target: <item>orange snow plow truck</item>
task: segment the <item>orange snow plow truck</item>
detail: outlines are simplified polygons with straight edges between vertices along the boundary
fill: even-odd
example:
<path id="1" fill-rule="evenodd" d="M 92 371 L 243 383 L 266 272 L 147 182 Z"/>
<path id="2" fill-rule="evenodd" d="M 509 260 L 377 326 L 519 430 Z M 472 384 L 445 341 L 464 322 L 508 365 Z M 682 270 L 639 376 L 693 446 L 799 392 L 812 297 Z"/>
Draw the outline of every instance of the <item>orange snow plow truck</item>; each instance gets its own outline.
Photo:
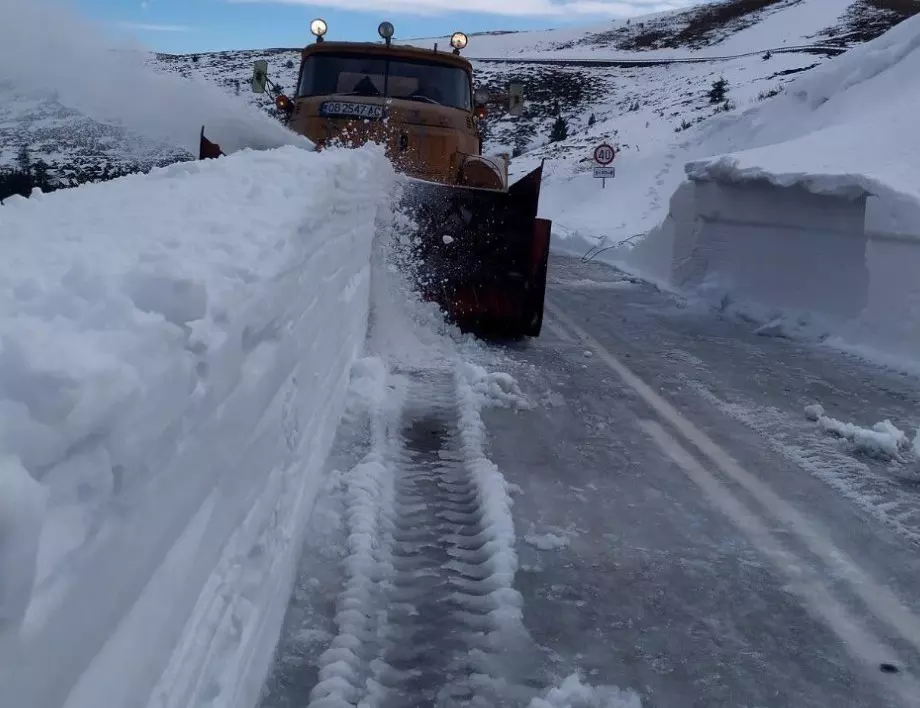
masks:
<path id="1" fill-rule="evenodd" d="M 513 85 L 500 95 L 474 90 L 472 64 L 459 53 L 467 44 L 467 36 L 459 32 L 450 37 L 451 50 L 393 44 L 393 25 L 385 21 L 377 28 L 382 42 L 325 41 L 326 23 L 319 18 L 310 25 L 316 41 L 303 49 L 294 99 L 279 92 L 267 75 L 267 61 L 257 61 L 251 86 L 256 93 L 268 93 L 289 129 L 310 139 L 320 149 L 337 145 L 358 146 L 370 140 L 383 145 L 396 170 L 409 178 L 403 204 L 419 228 L 412 256 L 413 275 L 423 296 L 438 303 L 450 319 L 466 332 L 503 337 L 538 336 L 542 326 L 551 222 L 537 216 L 543 164 L 513 184 L 508 181 L 509 156 L 483 156 L 481 127 L 490 103 L 503 103 L 511 115 L 521 115 L 523 105 L 522 87 Z M 207 139 L 202 128 L 200 159 L 221 156 L 219 145 Z"/>

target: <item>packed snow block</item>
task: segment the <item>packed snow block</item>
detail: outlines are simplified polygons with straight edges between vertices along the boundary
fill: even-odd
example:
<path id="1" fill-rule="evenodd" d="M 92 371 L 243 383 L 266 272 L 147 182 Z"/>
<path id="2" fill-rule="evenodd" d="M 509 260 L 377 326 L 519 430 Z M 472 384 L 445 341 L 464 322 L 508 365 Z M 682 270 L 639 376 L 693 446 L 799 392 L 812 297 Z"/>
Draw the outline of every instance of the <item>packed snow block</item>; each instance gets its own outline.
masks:
<path id="1" fill-rule="evenodd" d="M 743 182 L 696 180 L 683 187 L 677 214 L 671 216 L 674 227 L 672 281 L 683 288 L 714 287 L 739 299 L 785 310 L 807 311 L 843 320 L 857 315 L 868 302 L 869 273 L 866 263 L 866 238 L 864 230 L 865 197 L 814 194 L 799 186 L 781 187 L 762 181 Z"/>
<path id="2" fill-rule="evenodd" d="M 867 203 L 866 226 L 868 238 L 867 260 L 870 273 L 869 300 L 865 309 L 844 334 L 853 339 L 872 343 L 875 348 L 916 361 L 920 352 L 920 279 L 916 278 L 920 270 L 920 204 L 908 200 L 894 199 L 887 195 L 883 198 L 871 197 Z"/>
<path id="3" fill-rule="evenodd" d="M 629 256 L 630 263 L 635 265 L 645 275 L 669 284 L 693 281 L 688 271 L 699 264 L 691 258 L 697 237 L 696 192 L 692 182 L 683 182 L 671 196 L 668 214 L 661 224 L 652 229 L 632 250 Z"/>
<path id="4" fill-rule="evenodd" d="M 920 271 L 920 237 L 890 234 L 870 233 L 867 255 L 870 279 L 867 307 L 840 333 L 849 340 L 869 343 L 874 349 L 903 357 L 915 362 L 920 358 L 920 280 L 917 276 Z"/>
<path id="5" fill-rule="evenodd" d="M 379 208 L 387 199 L 393 171 L 379 148 L 309 152 L 289 147 L 265 152 L 243 151 L 221 160 L 188 163 L 104 183 L 6 202 L 0 209 L 0 450 L 0 492 L 18 495 L 23 504 L 0 503 L 0 615 L 7 630 L 0 633 L 0 703 L 37 708 L 120 706 L 254 705 L 281 626 L 303 530 L 344 403 L 350 363 L 363 351 L 368 311 L 370 256 Z"/>

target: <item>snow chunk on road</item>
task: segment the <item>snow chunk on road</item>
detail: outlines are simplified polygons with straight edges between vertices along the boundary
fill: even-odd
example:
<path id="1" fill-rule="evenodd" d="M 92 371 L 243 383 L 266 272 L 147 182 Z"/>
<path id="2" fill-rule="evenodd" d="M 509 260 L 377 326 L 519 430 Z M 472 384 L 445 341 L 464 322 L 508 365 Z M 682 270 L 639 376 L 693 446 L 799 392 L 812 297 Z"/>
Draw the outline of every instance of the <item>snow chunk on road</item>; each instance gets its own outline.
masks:
<path id="1" fill-rule="evenodd" d="M 515 378 L 510 374 L 503 372 L 489 372 L 484 368 L 474 363 L 465 363 L 467 379 L 480 405 L 486 406 L 512 408 L 517 410 L 530 409 L 534 407 L 524 394 Z"/>
<path id="2" fill-rule="evenodd" d="M 819 404 L 813 404 L 805 407 L 804 411 L 808 420 L 817 421 L 825 414 L 824 408 Z"/>
<path id="3" fill-rule="evenodd" d="M 569 539 L 565 536 L 552 533 L 537 534 L 533 533 L 525 534 L 524 540 L 529 544 L 543 551 L 562 549 L 569 545 Z"/>
<path id="4" fill-rule="evenodd" d="M 878 423 L 869 429 L 850 423 L 846 423 L 833 418 L 822 416 L 818 421 L 819 425 L 827 432 L 852 441 L 857 449 L 870 455 L 880 457 L 898 458 L 900 451 L 906 449 L 907 443 L 907 436 L 887 420 Z"/>
<path id="5" fill-rule="evenodd" d="M 264 152 L 241 151 L 223 159 L 188 163 L 0 205 L 0 464 L 0 608 L 8 624 L 21 622 L 21 641 L 5 637 L 0 693 L 9 704 L 47 708 L 65 704 L 71 708 L 150 703 L 167 708 L 208 702 L 230 706 L 255 704 L 283 616 L 303 529 L 345 401 L 350 365 L 362 352 L 367 329 L 371 246 L 393 182 L 393 170 L 378 146 L 353 150 L 306 151 L 292 146 Z M 48 498 L 44 513 L 38 503 L 39 490 Z"/>
<path id="6" fill-rule="evenodd" d="M 920 442 L 920 430 L 912 444 L 906 434 L 887 419 L 867 428 L 826 416 L 823 408 L 819 403 L 805 407 L 806 417 L 810 420 L 817 422 L 820 428 L 830 434 L 852 442 L 855 450 L 876 458 L 903 460 L 902 454 L 906 453 L 920 459 L 920 451 L 917 446 Z"/>
<path id="7" fill-rule="evenodd" d="M 570 674 L 560 685 L 549 690 L 544 697 L 532 699 L 527 708 L 641 708 L 641 700 L 638 695 L 631 691 L 627 691 L 614 686 L 602 686 L 594 687 L 583 682 L 580 676 L 576 674 Z"/>

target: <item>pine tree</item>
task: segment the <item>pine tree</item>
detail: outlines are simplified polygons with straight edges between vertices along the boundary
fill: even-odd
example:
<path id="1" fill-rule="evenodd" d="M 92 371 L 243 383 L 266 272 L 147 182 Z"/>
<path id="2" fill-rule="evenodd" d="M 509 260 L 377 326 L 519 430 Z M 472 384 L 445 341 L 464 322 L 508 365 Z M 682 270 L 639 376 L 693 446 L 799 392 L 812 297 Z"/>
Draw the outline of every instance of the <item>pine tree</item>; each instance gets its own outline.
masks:
<path id="1" fill-rule="evenodd" d="M 551 131 L 550 142 L 558 142 L 566 139 L 568 135 L 568 126 L 566 120 L 560 115 L 554 122 Z"/>
<path id="2" fill-rule="evenodd" d="M 34 186 L 39 188 L 44 192 L 52 191 L 53 187 L 50 176 L 50 168 L 43 160 L 39 159 L 33 164 L 32 171 Z"/>
<path id="3" fill-rule="evenodd" d="M 33 179 L 30 174 L 20 170 L 0 170 L 0 202 L 14 195 L 19 195 L 27 198 L 31 192 L 33 183 Z"/>
<path id="4" fill-rule="evenodd" d="M 596 118 L 594 114 L 593 113 L 589 115 L 588 123 L 588 127 L 593 126 L 596 122 Z"/>
<path id="5" fill-rule="evenodd" d="M 32 166 L 30 153 L 27 145 L 23 144 L 18 151 L 16 159 L 16 165 L 19 171 L 26 173 L 31 173 Z"/>
<path id="6" fill-rule="evenodd" d="M 724 102 L 727 91 L 727 82 L 723 77 L 713 82 L 712 86 L 708 94 L 710 102 L 714 104 Z"/>

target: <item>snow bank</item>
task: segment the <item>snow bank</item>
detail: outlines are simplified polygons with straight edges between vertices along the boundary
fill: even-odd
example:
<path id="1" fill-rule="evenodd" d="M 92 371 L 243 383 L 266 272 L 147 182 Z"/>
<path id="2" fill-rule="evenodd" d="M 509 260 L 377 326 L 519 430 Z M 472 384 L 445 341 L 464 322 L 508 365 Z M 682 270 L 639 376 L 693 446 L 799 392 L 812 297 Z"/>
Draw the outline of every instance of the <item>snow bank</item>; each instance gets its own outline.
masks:
<path id="1" fill-rule="evenodd" d="M 301 532 L 342 408 L 350 364 L 363 348 L 367 322 L 371 248 L 378 214 L 393 173 L 379 148 L 315 153 L 289 147 L 262 153 L 244 151 L 222 160 L 187 163 L 98 185 L 9 200 L 0 209 L 0 422 L 0 562 L 0 618 L 21 630 L 0 634 L 0 655 L 16 657 L 0 667 L 0 693 L 8 703 L 36 708 L 144 705 L 151 694 L 157 706 L 185 705 L 205 695 L 224 706 L 253 705 L 277 637 Z M 39 480 L 48 501 L 46 511 L 30 479 Z M 21 591 L 33 584 L 34 589 L 26 612 Z"/>
<path id="2" fill-rule="evenodd" d="M 759 303 L 788 312 L 818 312 L 825 317 L 842 321 L 858 315 L 867 303 L 869 274 L 865 264 L 864 200 L 813 194 L 800 188 L 777 189 L 769 185 L 706 182 L 686 185 L 682 191 L 690 193 L 691 199 L 675 199 L 672 204 L 674 259 L 670 282 L 687 289 L 707 289 L 720 298 L 727 294 L 734 299 Z"/>

